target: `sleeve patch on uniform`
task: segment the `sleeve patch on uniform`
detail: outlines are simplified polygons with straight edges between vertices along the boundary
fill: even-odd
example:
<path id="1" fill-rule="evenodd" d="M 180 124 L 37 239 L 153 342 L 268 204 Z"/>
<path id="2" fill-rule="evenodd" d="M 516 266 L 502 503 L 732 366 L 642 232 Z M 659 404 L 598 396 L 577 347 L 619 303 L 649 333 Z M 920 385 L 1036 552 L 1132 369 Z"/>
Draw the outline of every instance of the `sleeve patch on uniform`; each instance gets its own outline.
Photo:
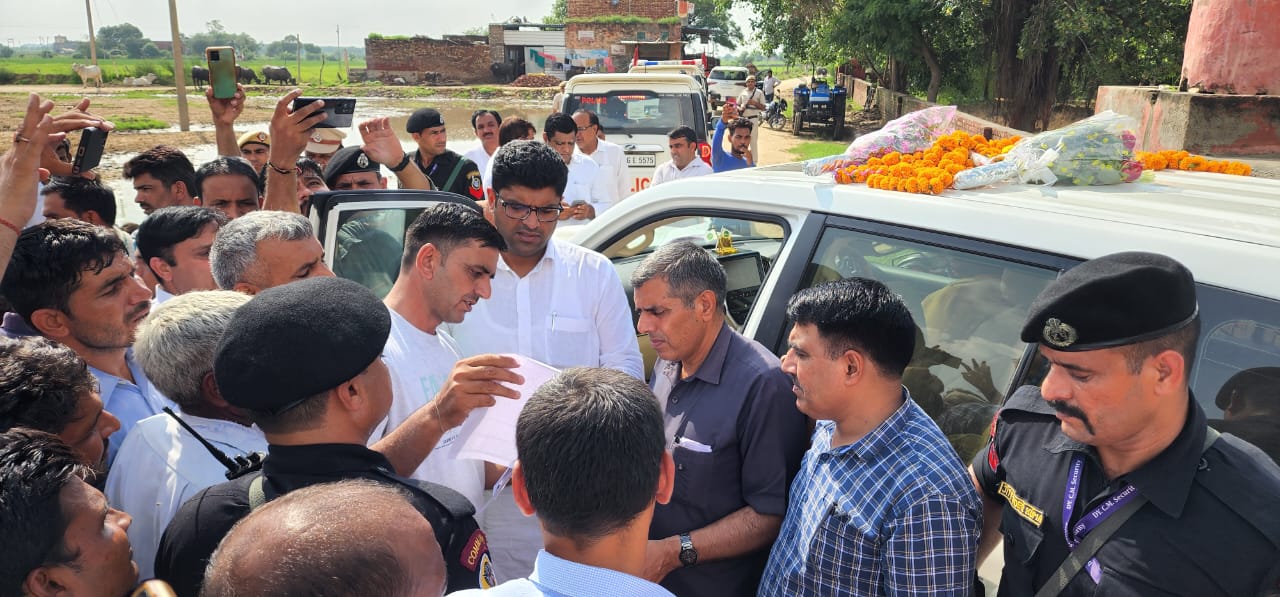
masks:
<path id="1" fill-rule="evenodd" d="M 483 186 L 482 179 L 479 172 L 477 171 L 469 174 L 468 177 L 470 181 L 468 190 L 471 196 L 477 200 L 483 199 Z"/>
<path id="2" fill-rule="evenodd" d="M 992 472 L 998 472 L 999 458 L 995 445 L 995 435 L 1000 414 L 998 411 L 994 416 L 990 425 L 989 442 L 987 450 L 987 460 Z"/>
<path id="3" fill-rule="evenodd" d="M 496 574 L 493 569 L 490 555 L 487 551 L 481 556 L 479 574 L 479 587 L 482 589 L 489 589 L 497 586 Z"/>
<path id="4" fill-rule="evenodd" d="M 462 551 L 460 561 L 465 568 L 471 571 L 478 571 L 481 567 L 481 563 L 487 561 L 489 557 L 489 551 L 487 545 L 487 538 L 482 530 L 476 529 L 466 543 L 467 547 Z"/>

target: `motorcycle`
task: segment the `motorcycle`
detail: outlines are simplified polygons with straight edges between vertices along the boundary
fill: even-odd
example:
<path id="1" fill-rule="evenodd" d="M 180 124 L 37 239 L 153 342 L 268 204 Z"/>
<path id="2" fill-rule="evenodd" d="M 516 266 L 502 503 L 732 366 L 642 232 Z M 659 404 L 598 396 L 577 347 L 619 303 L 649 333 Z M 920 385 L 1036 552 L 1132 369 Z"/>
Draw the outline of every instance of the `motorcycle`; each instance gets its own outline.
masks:
<path id="1" fill-rule="evenodd" d="M 784 99 L 775 94 L 775 99 L 767 104 L 762 117 L 764 122 L 768 124 L 771 129 L 779 129 L 784 127 L 787 120 L 785 114 L 788 102 Z"/>

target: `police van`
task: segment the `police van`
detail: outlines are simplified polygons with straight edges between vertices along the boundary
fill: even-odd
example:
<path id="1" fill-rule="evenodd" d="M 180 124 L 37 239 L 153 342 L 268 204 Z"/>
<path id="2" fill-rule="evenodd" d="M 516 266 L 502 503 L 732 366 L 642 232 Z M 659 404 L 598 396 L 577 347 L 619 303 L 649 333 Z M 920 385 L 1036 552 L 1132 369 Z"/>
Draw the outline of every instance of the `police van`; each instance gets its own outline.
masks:
<path id="1" fill-rule="evenodd" d="M 596 113 L 608 140 L 624 148 L 630 181 L 630 194 L 649 188 L 656 166 L 670 160 L 667 134 L 676 127 L 689 126 L 698 134 L 699 155 L 710 163 L 710 149 L 707 137 L 708 126 L 706 96 L 700 84 L 692 77 L 682 74 L 617 73 L 613 74 L 587 74 L 575 76 L 567 82 L 560 111 L 570 114 L 582 108 Z"/>

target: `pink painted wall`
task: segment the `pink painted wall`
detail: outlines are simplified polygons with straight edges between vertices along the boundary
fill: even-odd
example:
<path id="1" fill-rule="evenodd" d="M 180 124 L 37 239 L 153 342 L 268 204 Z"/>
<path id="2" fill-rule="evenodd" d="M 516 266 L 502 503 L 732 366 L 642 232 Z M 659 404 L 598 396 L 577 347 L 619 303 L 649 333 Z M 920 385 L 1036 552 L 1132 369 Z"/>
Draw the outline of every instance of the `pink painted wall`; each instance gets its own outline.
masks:
<path id="1" fill-rule="evenodd" d="M 1194 0 L 1185 47 L 1182 74 L 1189 86 L 1211 91 L 1246 95 L 1263 94 L 1280 94 L 1280 0 Z"/>

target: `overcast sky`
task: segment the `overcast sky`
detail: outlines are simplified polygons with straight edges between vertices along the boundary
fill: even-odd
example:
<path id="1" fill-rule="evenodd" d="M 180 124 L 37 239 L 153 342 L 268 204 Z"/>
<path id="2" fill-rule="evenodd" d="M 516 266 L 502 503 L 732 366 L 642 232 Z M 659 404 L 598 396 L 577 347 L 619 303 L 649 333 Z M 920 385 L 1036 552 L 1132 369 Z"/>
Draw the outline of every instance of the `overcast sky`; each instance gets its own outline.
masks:
<path id="1" fill-rule="evenodd" d="M 324 45 L 338 45 L 340 25 L 341 45 L 360 46 L 371 31 L 387 35 L 407 35 L 420 34 L 435 37 L 521 16 L 536 22 L 549 13 L 553 0 L 483 0 L 479 2 L 426 0 L 178 0 L 179 26 L 188 35 L 205 31 L 207 22 L 218 18 L 228 31 L 248 33 L 260 42 L 276 41 L 292 33 L 299 34 L 303 42 Z M 73 40 L 87 41 L 88 27 L 84 0 L 0 0 L 0 43 L 18 45 L 51 41 L 53 35 L 64 35 Z M 94 29 L 128 22 L 137 26 L 145 36 L 154 40 L 170 40 L 168 0 L 92 0 Z M 746 14 L 740 14 L 737 20 L 746 31 Z M 298 11 L 308 16 L 305 20 L 297 18 Z"/>

